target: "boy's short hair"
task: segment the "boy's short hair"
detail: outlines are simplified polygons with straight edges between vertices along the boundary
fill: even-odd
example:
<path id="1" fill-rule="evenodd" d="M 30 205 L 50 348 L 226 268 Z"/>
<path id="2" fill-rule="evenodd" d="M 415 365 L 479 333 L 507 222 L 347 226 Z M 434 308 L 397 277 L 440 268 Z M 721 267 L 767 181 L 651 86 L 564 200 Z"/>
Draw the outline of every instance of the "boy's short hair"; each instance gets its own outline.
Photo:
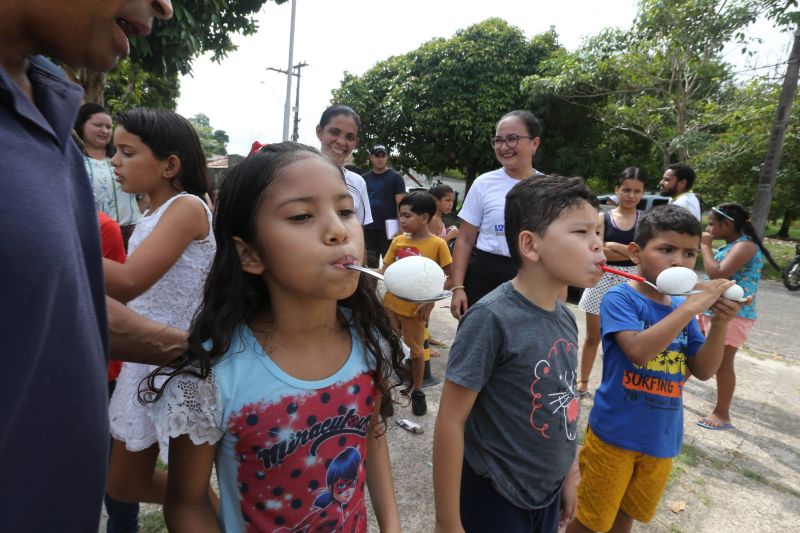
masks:
<path id="1" fill-rule="evenodd" d="M 425 191 L 414 191 L 402 198 L 398 205 L 398 209 L 405 205 L 409 206 L 411 211 L 418 215 L 428 214 L 430 220 L 435 215 L 436 211 L 436 200 L 432 195 Z"/>
<path id="2" fill-rule="evenodd" d="M 692 167 L 684 163 L 676 163 L 668 166 L 667 168 L 675 174 L 677 181 L 686 181 L 686 190 L 688 191 L 692 188 L 696 178 L 696 174 Z"/>
<path id="3" fill-rule="evenodd" d="M 700 237 L 702 233 L 702 226 L 693 214 L 685 208 L 674 205 L 665 205 L 652 208 L 641 217 L 635 233 L 634 242 L 642 249 L 659 233 L 673 231 L 677 233 Z"/>
<path id="4" fill-rule="evenodd" d="M 583 178 L 577 177 L 570 178 L 557 175 L 548 175 L 544 176 L 533 176 L 522 180 L 513 187 L 506 196 L 505 213 L 505 235 L 511 258 L 517 266 L 521 266 L 521 258 L 518 248 L 518 240 L 520 232 L 526 230 L 543 236 L 550 224 L 566 210 L 576 207 L 585 202 L 596 208 L 598 204 L 597 198 L 586 186 Z"/>

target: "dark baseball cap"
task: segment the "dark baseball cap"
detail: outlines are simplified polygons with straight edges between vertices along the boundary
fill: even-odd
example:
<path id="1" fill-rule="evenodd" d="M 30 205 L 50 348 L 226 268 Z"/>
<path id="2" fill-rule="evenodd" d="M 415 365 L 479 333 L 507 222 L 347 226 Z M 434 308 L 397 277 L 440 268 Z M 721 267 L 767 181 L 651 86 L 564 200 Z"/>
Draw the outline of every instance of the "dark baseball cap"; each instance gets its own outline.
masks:
<path id="1" fill-rule="evenodd" d="M 382 152 L 388 154 L 388 152 L 387 148 L 383 145 L 382 144 L 378 144 L 373 147 L 370 153 L 374 155 L 380 152 Z"/>

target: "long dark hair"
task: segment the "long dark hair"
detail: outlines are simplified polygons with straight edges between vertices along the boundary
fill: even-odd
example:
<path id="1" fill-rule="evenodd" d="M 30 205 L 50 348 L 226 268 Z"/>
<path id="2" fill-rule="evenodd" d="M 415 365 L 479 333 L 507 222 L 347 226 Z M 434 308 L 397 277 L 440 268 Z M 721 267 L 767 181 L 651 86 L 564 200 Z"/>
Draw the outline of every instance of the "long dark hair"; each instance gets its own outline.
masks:
<path id="1" fill-rule="evenodd" d="M 139 137 L 143 143 L 149 147 L 157 159 L 164 161 L 171 155 L 178 156 L 181 164 L 177 177 L 182 189 L 203 199 L 206 194 L 212 195 L 211 179 L 207 166 L 206 158 L 198 135 L 191 123 L 181 115 L 165 109 L 136 108 L 116 115 L 117 122 L 129 132 Z"/>
<path id="2" fill-rule="evenodd" d="M 758 236 L 750 219 L 750 213 L 742 206 L 736 203 L 731 202 L 722 204 L 713 208 L 708 217 L 713 217 L 718 221 L 722 221 L 722 217 L 714 211 L 717 210 L 726 215 L 733 224 L 736 231 L 748 236 L 758 247 L 773 267 L 781 273 L 782 269 L 776 262 L 768 250 L 764 246 L 761 240 Z"/>
<path id="3" fill-rule="evenodd" d="M 336 168 L 341 174 L 341 169 L 313 148 L 295 142 L 283 142 L 262 147 L 260 151 L 248 157 L 230 170 L 223 178 L 218 196 L 214 233 L 217 249 L 204 288 L 203 300 L 189 332 L 187 353 L 171 363 L 160 367 L 149 376 L 146 390 L 140 396 L 144 402 L 155 402 L 165 388 L 155 386 L 156 376 L 169 376 L 167 382 L 178 374 L 190 374 L 205 380 L 212 368 L 229 349 L 238 328 L 243 324 L 250 323 L 258 313 L 271 305 L 268 288 L 261 277 L 244 272 L 234 242 L 235 236 L 247 243 L 256 243 L 256 215 L 270 186 L 283 168 L 303 158 L 316 157 Z M 402 363 L 403 356 L 399 337 L 393 329 L 373 286 L 365 276 L 361 276 L 355 294 L 337 303 L 351 311 L 349 325 L 354 328 L 367 352 L 371 353 L 375 360 L 377 386 L 383 400 L 380 410 L 382 430 L 392 410 L 391 390 L 400 386 L 410 373 Z M 411 388 L 407 387 L 400 392 L 406 397 Z"/>
<path id="4" fill-rule="evenodd" d="M 79 110 L 74 125 L 74 130 L 81 141 L 85 142 L 84 129 L 85 125 L 93 115 L 100 113 L 105 114 L 111 117 L 110 112 L 104 107 L 96 103 L 89 102 L 82 105 Z M 114 155 L 115 150 L 112 142 L 109 142 L 105 148 L 106 157 L 110 158 Z"/>

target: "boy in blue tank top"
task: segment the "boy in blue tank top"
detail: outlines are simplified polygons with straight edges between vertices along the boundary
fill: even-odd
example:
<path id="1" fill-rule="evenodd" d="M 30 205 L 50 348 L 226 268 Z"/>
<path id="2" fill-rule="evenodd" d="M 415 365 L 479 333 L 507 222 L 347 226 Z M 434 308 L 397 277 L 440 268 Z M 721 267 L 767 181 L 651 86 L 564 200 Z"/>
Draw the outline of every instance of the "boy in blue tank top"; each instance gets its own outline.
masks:
<path id="1" fill-rule="evenodd" d="M 581 481 L 578 488 L 578 512 L 567 533 L 594 531 L 631 531 L 634 519 L 647 524 L 653 517 L 667 481 L 673 458 L 679 454 L 683 435 L 683 386 L 691 374 L 704 382 L 715 374 L 722 360 L 727 323 L 737 314 L 740 304 L 720 297 L 733 282 L 719 279 L 698 285 L 703 292 L 686 297 L 671 297 L 642 282 L 633 281 L 612 288 L 603 299 L 600 309 L 604 362 L 602 385 L 596 391 L 595 404 L 590 414 L 585 445 L 580 455 Z M 676 205 L 653 208 L 640 219 L 634 242 L 629 245 L 631 259 L 638 265 L 638 273 L 653 284 L 665 268 L 680 266 L 693 269 L 700 244 L 701 226 L 691 213 Z M 704 338 L 695 319 L 696 315 L 710 308 L 714 313 L 708 336 Z"/>

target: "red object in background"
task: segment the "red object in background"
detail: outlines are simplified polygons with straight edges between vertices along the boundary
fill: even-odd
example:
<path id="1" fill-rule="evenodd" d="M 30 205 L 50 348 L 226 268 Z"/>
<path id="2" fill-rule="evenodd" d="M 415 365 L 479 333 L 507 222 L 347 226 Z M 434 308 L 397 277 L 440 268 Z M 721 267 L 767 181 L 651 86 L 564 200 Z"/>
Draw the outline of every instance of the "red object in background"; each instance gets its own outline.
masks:
<path id="1" fill-rule="evenodd" d="M 258 141 L 253 141 L 252 146 L 251 144 L 251 149 L 248 155 L 252 155 L 258 152 L 262 147 L 267 146 L 267 144 L 263 144 Z"/>
<path id="2" fill-rule="evenodd" d="M 124 263 L 126 259 L 126 255 L 121 232 L 119 225 L 111 218 L 103 212 L 98 211 L 101 242 L 103 257 L 120 263 Z M 122 367 L 122 362 L 117 360 L 109 360 L 108 369 L 108 381 L 112 382 L 118 377 Z"/>
<path id="3" fill-rule="evenodd" d="M 641 276 L 612 268 L 605 265 L 600 265 L 600 269 L 606 272 L 637 281 L 642 282 L 646 282 L 645 278 Z"/>

